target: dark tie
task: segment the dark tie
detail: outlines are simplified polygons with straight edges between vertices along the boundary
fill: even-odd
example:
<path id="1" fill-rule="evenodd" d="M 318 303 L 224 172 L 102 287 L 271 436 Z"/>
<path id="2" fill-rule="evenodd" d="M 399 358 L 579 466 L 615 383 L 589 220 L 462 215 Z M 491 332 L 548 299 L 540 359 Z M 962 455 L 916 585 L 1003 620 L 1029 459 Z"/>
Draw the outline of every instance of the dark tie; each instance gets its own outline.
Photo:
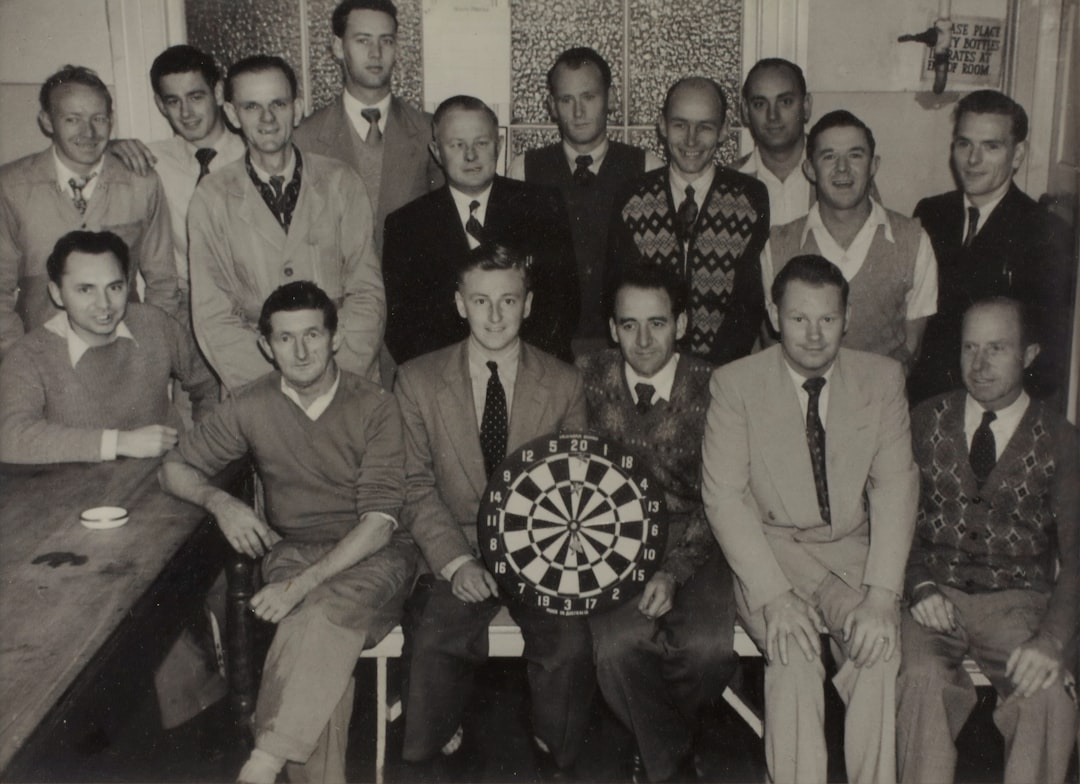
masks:
<path id="1" fill-rule="evenodd" d="M 968 228 L 962 245 L 966 248 L 972 245 L 978 229 L 978 223 L 980 215 L 978 207 L 971 206 L 967 208 L 968 216 Z"/>
<path id="2" fill-rule="evenodd" d="M 995 438 L 989 424 L 998 417 L 994 411 L 984 411 L 981 422 L 972 437 L 969 458 L 970 465 L 980 485 L 984 483 L 997 461 Z"/>
<path id="3" fill-rule="evenodd" d="M 369 128 L 364 142 L 370 145 L 377 145 L 382 143 L 383 135 L 378 124 L 381 117 L 381 111 L 377 108 L 367 108 L 360 111 L 361 115 L 369 124 Z"/>
<path id="4" fill-rule="evenodd" d="M 210 163 L 217 154 L 217 150 L 210 148 L 198 148 L 195 153 L 195 157 L 198 162 L 200 167 L 197 182 L 198 182 L 210 172 L 209 167 Z"/>
<path id="5" fill-rule="evenodd" d="M 575 158 L 576 168 L 572 174 L 578 185 L 585 187 L 591 185 L 596 176 L 589 168 L 593 162 L 592 156 L 588 155 L 580 155 Z"/>
<path id="6" fill-rule="evenodd" d="M 469 203 L 469 217 L 465 225 L 466 232 L 479 242 L 484 243 L 484 237 L 483 226 L 476 217 L 475 212 L 480 206 L 480 201 L 474 200 Z"/>
<path id="7" fill-rule="evenodd" d="M 819 413 L 819 401 L 821 392 L 826 382 L 823 377 L 809 378 L 804 382 L 803 387 L 809 395 L 806 420 L 806 434 L 812 465 L 816 493 L 821 517 L 825 523 L 831 524 L 831 516 L 829 502 L 826 469 L 826 437 Z"/>
<path id="8" fill-rule="evenodd" d="M 269 182 L 273 190 L 274 195 L 279 202 L 282 198 L 284 185 L 284 177 L 281 175 L 273 175 L 269 177 Z"/>
<path id="9" fill-rule="evenodd" d="M 487 366 L 491 372 L 487 385 L 486 396 L 480 428 L 480 438 L 486 473 L 490 477 L 505 457 L 508 434 L 508 416 L 505 392 L 499 378 L 497 363 L 489 360 Z"/>
<path id="10" fill-rule="evenodd" d="M 646 414 L 651 408 L 655 389 L 653 385 L 641 382 L 636 384 L 634 388 L 637 395 L 637 401 L 636 408 L 640 414 Z"/>
<path id="11" fill-rule="evenodd" d="M 78 209 L 81 214 L 84 214 L 87 206 L 87 201 L 83 194 L 83 190 L 96 175 L 96 172 L 86 177 L 81 179 L 81 181 L 71 177 L 68 182 L 73 194 L 72 198 L 74 206 Z"/>
<path id="12" fill-rule="evenodd" d="M 694 198 L 695 194 L 693 187 L 688 185 L 685 190 L 686 197 L 680 206 L 677 213 L 677 224 L 680 237 L 684 242 L 689 240 L 698 215 L 698 206 Z"/>

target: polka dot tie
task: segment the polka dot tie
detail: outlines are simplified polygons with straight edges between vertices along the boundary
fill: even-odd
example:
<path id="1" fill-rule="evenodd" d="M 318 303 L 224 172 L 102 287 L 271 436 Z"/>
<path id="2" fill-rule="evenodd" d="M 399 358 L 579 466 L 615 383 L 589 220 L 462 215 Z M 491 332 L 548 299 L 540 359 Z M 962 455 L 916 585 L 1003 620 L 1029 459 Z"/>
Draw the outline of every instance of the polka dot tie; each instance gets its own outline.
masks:
<path id="1" fill-rule="evenodd" d="M 574 180 L 581 186 L 586 187 L 592 184 L 596 176 L 589 167 L 593 164 L 593 158 L 589 155 L 580 155 L 575 158 L 576 168 L 573 173 Z"/>
<path id="2" fill-rule="evenodd" d="M 998 416 L 992 411 L 984 411 L 981 422 L 972 436 L 969 455 L 969 462 L 980 486 L 984 483 L 997 461 L 995 437 L 989 426 Z"/>
<path id="3" fill-rule="evenodd" d="M 812 465 L 815 487 L 821 518 L 826 524 L 831 524 L 831 515 L 828 494 L 826 467 L 826 448 L 825 431 L 819 415 L 819 401 L 821 392 L 826 382 L 823 377 L 806 379 L 803 385 L 809 396 L 806 419 L 806 434 Z"/>
<path id="4" fill-rule="evenodd" d="M 634 385 L 635 392 L 637 396 L 637 401 L 636 408 L 640 414 L 645 414 L 651 409 L 653 397 L 655 393 L 655 389 L 653 385 L 641 382 Z"/>
<path id="5" fill-rule="evenodd" d="M 480 438 L 486 473 L 490 477 L 505 457 L 508 437 L 508 416 L 506 396 L 498 374 L 497 362 L 487 361 L 487 366 L 491 372 L 487 385 L 486 396 L 480 428 Z"/>

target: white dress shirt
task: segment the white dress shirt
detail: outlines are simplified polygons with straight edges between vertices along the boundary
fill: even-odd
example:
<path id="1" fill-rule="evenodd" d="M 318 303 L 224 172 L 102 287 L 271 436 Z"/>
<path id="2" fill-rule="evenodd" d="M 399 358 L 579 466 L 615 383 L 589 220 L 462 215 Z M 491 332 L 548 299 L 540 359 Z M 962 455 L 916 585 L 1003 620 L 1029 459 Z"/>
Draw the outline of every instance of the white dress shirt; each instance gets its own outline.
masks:
<path id="1" fill-rule="evenodd" d="M 675 352 L 665 365 L 651 377 L 647 378 L 639 375 L 625 359 L 623 363 L 625 377 L 634 403 L 638 403 L 638 396 L 635 386 L 639 383 L 648 384 L 654 388 L 654 393 L 651 403 L 655 403 L 661 400 L 670 401 L 680 354 Z"/>
<path id="2" fill-rule="evenodd" d="M 755 146 L 748 160 L 739 171 L 759 179 L 767 187 L 770 207 L 770 225 L 774 226 L 787 224 L 807 214 L 811 199 L 812 185 L 804 174 L 802 166 L 806 158 L 804 145 L 802 154 L 796 168 L 790 172 L 785 180 L 781 180 L 769 170 L 761 159 L 759 149 Z"/>
<path id="3" fill-rule="evenodd" d="M 448 187 L 458 212 L 463 229 L 470 216 L 470 203 L 474 201 L 480 202 L 474 214 L 482 226 L 486 224 L 486 212 L 491 190 L 491 184 L 480 194 L 472 196 L 459 191 L 452 186 Z M 481 245 L 479 241 L 466 231 L 466 238 L 471 250 Z"/>
<path id="4" fill-rule="evenodd" d="M 364 104 L 354 97 L 347 90 L 343 90 L 343 104 L 346 115 L 361 139 L 366 140 L 371 124 L 362 116 L 361 112 L 366 109 L 378 109 L 380 113 L 378 125 L 381 134 L 385 135 L 387 121 L 392 94 L 388 92 L 380 101 L 371 105 Z"/>

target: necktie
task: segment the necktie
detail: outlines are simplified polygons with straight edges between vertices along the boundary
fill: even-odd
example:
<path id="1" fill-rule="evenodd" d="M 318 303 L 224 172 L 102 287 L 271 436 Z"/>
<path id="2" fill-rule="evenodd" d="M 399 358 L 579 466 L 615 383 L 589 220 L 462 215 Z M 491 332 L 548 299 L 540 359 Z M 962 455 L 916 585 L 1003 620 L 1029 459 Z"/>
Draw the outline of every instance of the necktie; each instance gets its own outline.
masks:
<path id="1" fill-rule="evenodd" d="M 369 128 L 365 140 L 366 144 L 373 145 L 382 144 L 383 136 L 378 124 L 382 114 L 378 108 L 361 109 L 361 115 L 369 124 Z"/>
<path id="2" fill-rule="evenodd" d="M 826 450 L 825 431 L 819 415 L 819 404 L 820 394 L 826 382 L 823 377 L 806 379 L 803 385 L 809 396 L 806 420 L 806 434 L 812 465 L 816 493 L 821 517 L 826 524 L 831 524 L 831 517 L 828 494 L 826 467 Z"/>
<path id="3" fill-rule="evenodd" d="M 989 424 L 998 417 L 994 411 L 984 411 L 981 422 L 972 436 L 969 457 L 970 465 L 978 481 L 979 485 L 983 484 L 996 463 L 996 445 L 994 436 Z"/>
<path id="4" fill-rule="evenodd" d="M 195 157 L 200 166 L 197 183 L 210 172 L 209 167 L 210 163 L 217 154 L 217 150 L 210 148 L 198 148 L 195 153 Z"/>
<path id="5" fill-rule="evenodd" d="M 655 393 L 655 389 L 653 385 L 641 382 L 636 384 L 634 388 L 637 395 L 637 402 L 636 406 L 637 410 L 640 414 L 645 414 L 652 408 L 652 400 Z"/>
<path id="6" fill-rule="evenodd" d="M 466 232 L 479 242 L 484 243 L 483 227 L 477 218 L 475 212 L 480 206 L 480 202 L 476 200 L 472 200 L 469 205 L 470 214 L 465 226 Z"/>
<path id="7" fill-rule="evenodd" d="M 576 168 L 572 174 L 578 185 L 585 187 L 591 185 L 596 176 L 589 168 L 593 162 L 592 156 L 588 155 L 580 155 L 575 158 Z"/>
<path id="8" fill-rule="evenodd" d="M 683 241 L 687 241 L 691 234 L 698 215 L 698 206 L 694 198 L 695 194 L 693 187 L 688 185 L 685 190 L 686 197 L 680 206 L 677 213 L 677 223 L 680 236 Z"/>
<path id="9" fill-rule="evenodd" d="M 980 215 L 978 208 L 971 206 L 967 208 L 968 216 L 968 228 L 962 245 L 966 248 L 971 246 L 975 237 L 978 227 L 978 223 Z"/>
<path id="10" fill-rule="evenodd" d="M 73 194 L 72 198 L 74 206 L 79 210 L 80 214 L 84 214 L 87 206 L 87 201 L 83 194 L 83 190 L 96 175 L 96 172 L 81 179 L 81 181 L 71 177 L 68 182 Z"/>
<path id="11" fill-rule="evenodd" d="M 508 434 L 508 417 L 506 395 L 499 378 L 497 363 L 489 360 L 487 366 L 491 372 L 487 383 L 486 396 L 480 428 L 480 438 L 486 473 L 489 477 L 505 458 Z"/>

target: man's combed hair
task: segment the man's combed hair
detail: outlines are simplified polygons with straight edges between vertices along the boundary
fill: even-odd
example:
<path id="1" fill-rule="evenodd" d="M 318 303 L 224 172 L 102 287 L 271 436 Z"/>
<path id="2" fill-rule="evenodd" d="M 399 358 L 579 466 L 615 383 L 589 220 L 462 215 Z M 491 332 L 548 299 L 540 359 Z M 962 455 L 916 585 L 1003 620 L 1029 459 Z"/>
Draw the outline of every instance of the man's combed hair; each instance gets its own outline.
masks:
<path id="1" fill-rule="evenodd" d="M 322 310 L 325 329 L 334 334 L 338 326 L 338 316 L 337 307 L 327 294 L 316 284 L 310 281 L 296 281 L 279 287 L 270 294 L 263 304 L 258 322 L 258 330 L 265 339 L 269 340 L 272 334 L 271 316 L 278 312 L 288 312 L 304 310 Z"/>
<path id="2" fill-rule="evenodd" d="M 594 65 L 600 72 L 605 89 L 610 89 L 612 81 L 612 75 L 610 66 L 604 58 L 595 50 L 589 47 L 574 47 L 561 53 L 547 73 L 546 79 L 549 92 L 554 94 L 555 86 L 554 81 L 557 68 L 562 64 L 571 70 L 576 70 L 590 63 Z"/>
<path id="3" fill-rule="evenodd" d="M 869 149 L 869 156 L 874 157 L 876 148 L 876 141 L 870 128 L 863 121 L 847 110 L 834 110 L 821 117 L 812 127 L 807 135 L 806 154 L 809 159 L 815 154 L 818 140 L 822 133 L 832 128 L 851 127 L 862 130 L 866 136 Z"/>
<path id="4" fill-rule="evenodd" d="M 1017 317 L 1020 327 L 1021 349 L 1027 348 L 1029 345 L 1041 343 L 1042 323 L 1037 309 L 1028 304 L 1007 296 L 995 295 L 980 298 L 972 303 L 964 312 L 964 320 L 973 311 L 980 308 L 996 306 L 1004 307 L 1013 310 Z"/>
<path id="5" fill-rule="evenodd" d="M 493 126 L 497 129 L 499 124 L 497 115 L 485 102 L 473 96 L 465 95 L 456 95 L 446 99 L 439 104 L 434 113 L 432 122 L 434 134 L 437 136 L 439 125 L 444 116 L 450 111 L 456 109 L 466 111 L 475 111 L 483 113 L 489 118 Z"/>
<path id="6" fill-rule="evenodd" d="M 667 118 L 672 98 L 677 89 L 685 85 L 707 86 L 712 88 L 718 97 L 721 111 L 719 119 L 721 124 L 725 122 L 728 106 L 726 97 L 723 88 L 716 80 L 702 76 L 689 76 L 680 79 L 670 86 L 665 96 L 662 108 L 662 115 Z"/>
<path id="7" fill-rule="evenodd" d="M 284 58 L 274 55 L 259 54 L 244 58 L 236 62 L 230 67 L 225 81 L 224 96 L 225 100 L 231 102 L 233 98 L 233 92 L 235 81 L 239 76 L 250 73 L 259 73 L 274 70 L 280 71 L 286 78 L 290 87 L 292 100 L 296 98 L 299 90 L 297 78 L 294 70 Z"/>
<path id="8" fill-rule="evenodd" d="M 776 57 L 762 59 L 755 63 L 748 73 L 743 85 L 741 93 L 744 103 L 750 99 L 749 86 L 753 78 L 761 71 L 769 68 L 786 69 L 794 76 L 801 96 L 805 97 L 807 93 L 807 85 L 804 73 L 798 65 L 785 59 Z"/>
<path id="9" fill-rule="evenodd" d="M 465 274 L 473 270 L 491 271 L 496 270 L 517 270 L 523 273 L 526 291 L 531 290 L 532 282 L 531 270 L 532 264 L 532 257 L 510 247 L 494 243 L 482 243 L 456 262 L 455 273 L 458 287 L 463 285 Z"/>
<path id="10" fill-rule="evenodd" d="M 105 99 L 108 113 L 112 115 L 112 97 L 107 87 L 94 70 L 87 67 L 68 64 L 46 79 L 39 91 L 39 103 L 42 111 L 49 113 L 51 106 L 50 102 L 52 93 L 56 88 L 66 84 L 80 84 L 94 89 L 101 93 Z"/>
<path id="11" fill-rule="evenodd" d="M 770 293 L 773 304 L 779 307 L 789 282 L 797 280 L 815 287 L 830 285 L 840 289 L 843 308 L 848 306 L 849 284 L 838 267 L 820 255 L 812 254 L 795 256 L 783 266 L 772 282 Z"/>
<path id="12" fill-rule="evenodd" d="M 214 88 L 221 80 L 221 72 L 211 56 L 195 47 L 186 44 L 169 47 L 156 57 L 152 64 L 150 71 L 151 82 L 154 93 L 160 97 L 162 94 L 161 81 L 164 76 L 194 72 L 199 72 L 209 87 Z"/>
<path id="13" fill-rule="evenodd" d="M 122 238 L 110 231 L 97 232 L 82 230 L 76 230 L 63 235 L 56 243 L 46 262 L 46 269 L 49 279 L 59 286 L 66 271 L 67 259 L 74 252 L 96 255 L 110 253 L 116 257 L 120 265 L 124 279 L 128 280 L 130 264 L 129 248 Z"/>
<path id="14" fill-rule="evenodd" d="M 686 311 L 689 296 L 688 285 L 681 277 L 677 276 L 665 267 L 642 260 L 637 260 L 623 268 L 615 285 L 610 307 L 609 317 L 615 318 L 614 307 L 618 292 L 626 288 L 633 288 L 643 290 L 662 290 L 666 292 L 670 300 L 673 317 L 677 317 Z"/>
<path id="15" fill-rule="evenodd" d="M 333 35 L 338 38 L 343 38 L 347 25 L 349 15 L 354 11 L 367 10 L 382 12 L 390 16 L 394 21 L 395 33 L 398 25 L 397 8 L 391 0 L 343 0 L 334 10 L 331 17 L 331 27 Z"/>
<path id="16" fill-rule="evenodd" d="M 975 91 L 964 96 L 957 104 L 954 111 L 954 136 L 960 120 L 964 114 L 993 114 L 1002 115 L 1010 118 L 1012 139 L 1015 144 L 1026 140 L 1028 133 L 1028 118 L 1026 112 L 1022 106 L 1011 98 L 1000 92 L 995 90 L 984 89 Z"/>

